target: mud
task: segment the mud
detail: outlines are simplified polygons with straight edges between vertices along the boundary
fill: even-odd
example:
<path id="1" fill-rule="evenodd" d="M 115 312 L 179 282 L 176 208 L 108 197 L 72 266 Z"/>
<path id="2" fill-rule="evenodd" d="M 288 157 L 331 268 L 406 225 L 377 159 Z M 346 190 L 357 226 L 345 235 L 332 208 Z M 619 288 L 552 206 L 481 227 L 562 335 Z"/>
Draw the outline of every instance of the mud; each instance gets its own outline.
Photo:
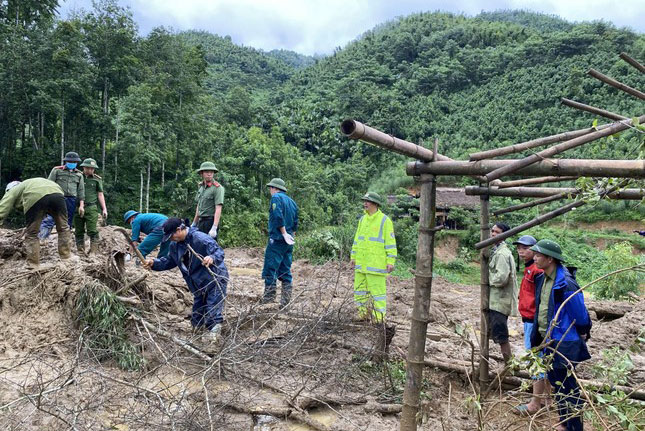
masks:
<path id="1" fill-rule="evenodd" d="M 20 231 L 0 230 L 0 326 L 0 430 L 76 429 L 161 430 L 169 429 L 268 430 L 398 430 L 399 414 L 379 413 L 367 406 L 400 404 L 406 375 L 401 360 L 407 349 L 414 281 L 391 277 L 388 286 L 388 320 L 398 327 L 389 352 L 391 367 L 380 367 L 375 347 L 379 328 L 354 319 L 352 268 L 345 262 L 331 262 L 317 267 L 302 261 L 294 261 L 294 303 L 281 312 L 276 304 L 258 305 L 264 287 L 261 279 L 262 249 L 226 249 L 226 262 L 230 272 L 224 335 L 217 346 L 203 344 L 188 323 L 193 299 L 178 271 L 147 272 L 129 261 L 121 273 L 114 265 L 127 249 L 122 235 L 109 227 L 101 228 L 101 254 L 73 262 L 59 262 L 54 234 L 41 253 L 43 262 L 39 271 L 25 269 L 20 250 Z M 132 319 L 129 323 L 129 336 L 147 362 L 141 371 L 122 371 L 113 360 L 100 360 L 84 343 L 84 330 L 75 322 L 75 304 L 80 290 L 90 283 L 100 283 L 113 290 L 138 280 L 142 280 L 121 295 L 134 301 L 133 313 L 207 353 L 213 360 L 207 364 L 168 339 L 152 333 Z M 476 360 L 479 341 L 479 287 L 454 284 L 435 277 L 425 358 L 451 362 Z M 468 401 L 474 394 L 474 386 L 465 375 L 426 369 L 419 430 L 477 430 L 477 416 Z M 589 346 L 594 358 L 580 368 L 581 377 L 590 377 L 589 366 L 599 359 L 599 350 L 614 346 L 624 349 L 634 345 L 645 323 L 645 300 L 641 299 L 626 316 L 609 322 L 595 321 Z M 486 429 L 549 429 L 558 416 L 550 410 L 529 426 L 529 420 L 511 414 L 512 407 L 529 398 L 516 390 L 496 394 L 484 404 Z M 633 367 L 629 384 L 642 386 L 645 381 L 645 359 L 642 353 L 632 352 Z M 521 321 L 516 318 L 509 320 L 512 348 L 518 355 L 523 349 Z M 500 368 L 498 347 L 491 344 L 492 369 Z M 444 247 L 448 254 L 454 246 L 449 244 Z"/>

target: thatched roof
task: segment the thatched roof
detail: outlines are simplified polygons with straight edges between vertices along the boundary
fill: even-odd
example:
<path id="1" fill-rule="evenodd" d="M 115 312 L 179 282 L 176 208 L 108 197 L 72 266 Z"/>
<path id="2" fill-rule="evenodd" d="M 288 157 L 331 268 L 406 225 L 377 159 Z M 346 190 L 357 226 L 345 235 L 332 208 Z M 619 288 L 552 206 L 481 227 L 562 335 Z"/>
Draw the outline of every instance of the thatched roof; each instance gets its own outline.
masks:
<path id="1" fill-rule="evenodd" d="M 460 208 L 474 209 L 479 208 L 479 202 L 480 200 L 478 196 L 470 196 L 465 194 L 465 189 L 463 188 L 437 187 L 437 207 L 441 208 L 462 207 Z"/>

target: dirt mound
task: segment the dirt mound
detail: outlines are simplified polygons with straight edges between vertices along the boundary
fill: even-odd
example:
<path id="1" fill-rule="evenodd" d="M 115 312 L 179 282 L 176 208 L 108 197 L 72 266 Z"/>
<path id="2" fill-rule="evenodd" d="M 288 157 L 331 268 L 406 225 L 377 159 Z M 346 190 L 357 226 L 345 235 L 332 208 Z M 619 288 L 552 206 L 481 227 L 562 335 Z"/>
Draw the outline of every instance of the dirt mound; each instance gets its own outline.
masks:
<path id="1" fill-rule="evenodd" d="M 388 290 L 388 320 L 398 326 L 386 365 L 381 364 L 378 351 L 379 327 L 354 321 L 353 270 L 347 262 L 332 262 L 316 267 L 304 261 L 294 261 L 294 302 L 284 310 L 278 310 L 277 304 L 257 305 L 263 290 L 261 249 L 226 249 L 226 262 L 230 272 L 224 335 L 218 345 L 205 344 L 189 325 L 192 297 L 178 271 L 148 272 L 123 259 L 127 246 L 122 234 L 108 227 L 102 228 L 100 254 L 71 262 L 59 262 L 54 236 L 43 249 L 43 267 L 36 271 L 26 270 L 21 256 L 20 231 L 0 230 L 0 328 L 0 428 L 26 430 L 69 428 L 82 429 L 159 430 L 172 429 L 337 430 L 398 429 L 398 411 L 405 382 L 404 362 L 409 336 L 414 280 L 390 278 Z M 479 354 L 479 287 L 458 285 L 434 278 L 426 358 L 455 363 L 468 363 Z M 129 311 L 125 322 L 129 342 L 144 361 L 142 369 L 126 371 L 118 367 L 114 357 L 88 343 L 89 329 L 78 324 L 76 308 L 79 297 L 90 285 L 113 291 Z M 422 429 L 476 430 L 477 418 L 466 401 L 475 390 L 466 376 L 428 368 L 422 391 Z M 595 322 L 590 345 L 595 361 L 601 348 L 632 345 L 643 325 L 644 300 L 625 316 L 609 322 Z M 484 404 L 490 429 L 526 429 L 528 420 L 511 415 L 503 403 L 519 403 L 514 392 L 503 393 Z M 516 353 L 522 353 L 521 321 L 510 319 L 511 342 Z M 635 367 L 630 382 L 636 385 L 644 383 L 642 354 L 633 354 Z M 497 346 L 491 345 L 492 369 L 499 367 Z M 537 422 L 543 424 L 554 423 L 555 413 L 551 411 Z"/>

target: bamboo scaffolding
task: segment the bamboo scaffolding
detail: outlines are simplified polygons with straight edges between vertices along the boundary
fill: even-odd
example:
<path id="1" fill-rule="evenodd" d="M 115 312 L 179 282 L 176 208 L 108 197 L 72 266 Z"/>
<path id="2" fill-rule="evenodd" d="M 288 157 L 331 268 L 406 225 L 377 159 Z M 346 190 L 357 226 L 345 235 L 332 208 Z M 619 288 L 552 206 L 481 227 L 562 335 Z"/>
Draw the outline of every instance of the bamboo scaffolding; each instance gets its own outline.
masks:
<path id="1" fill-rule="evenodd" d="M 412 431 L 416 429 L 420 392 L 423 382 L 424 359 L 427 329 L 430 318 L 429 314 L 433 276 L 434 241 L 436 229 L 436 176 L 423 176 L 420 194 L 420 210 L 418 244 L 416 263 L 414 301 L 412 310 L 410 335 L 409 339 L 407 361 L 407 377 L 403 397 L 403 405 L 400 426 L 400 431 Z"/>
<path id="2" fill-rule="evenodd" d="M 555 201 L 567 198 L 569 194 L 562 193 L 560 194 L 520 204 L 511 206 L 506 208 L 495 211 L 493 213 L 494 216 L 498 216 L 503 214 L 520 210 Z"/>
<path id="3" fill-rule="evenodd" d="M 603 137 L 609 136 L 627 129 L 631 127 L 632 120 L 625 120 L 620 122 L 614 123 L 606 129 L 598 131 L 560 143 L 549 148 L 519 160 L 514 161 L 507 166 L 498 169 L 485 175 L 488 182 L 510 174 L 522 168 L 530 165 L 545 158 L 551 157 L 564 151 L 574 148 Z M 645 114 L 638 118 L 641 124 L 645 120 Z"/>
<path id="4" fill-rule="evenodd" d="M 435 158 L 433 151 L 410 142 L 392 136 L 354 120 L 349 119 L 341 122 L 340 129 L 342 134 L 351 139 L 358 139 L 391 151 L 411 157 L 419 160 L 428 161 L 436 160 L 441 161 L 450 161 L 452 159 L 437 153 Z"/>
<path id="5" fill-rule="evenodd" d="M 486 239 L 475 244 L 475 249 L 479 250 L 494 244 L 525 230 L 530 229 L 530 228 L 541 224 L 558 216 L 566 213 L 587 203 L 581 200 L 579 201 L 572 202 L 562 207 L 548 213 L 542 215 L 528 222 L 500 234 L 493 238 Z"/>
<path id="6" fill-rule="evenodd" d="M 502 189 L 477 186 L 467 186 L 465 189 L 465 195 L 483 195 L 513 197 L 531 197 L 535 198 L 548 197 L 563 194 L 566 196 L 574 196 L 578 194 L 579 190 L 574 188 L 538 187 L 526 187 L 506 188 Z M 617 200 L 642 200 L 645 196 L 645 189 L 632 188 L 628 189 L 617 190 L 606 195 L 607 198 Z"/>
<path id="7" fill-rule="evenodd" d="M 517 187 L 529 185 L 548 183 L 553 182 L 570 181 L 575 180 L 580 177 L 574 176 L 548 176 L 546 177 L 540 177 L 509 181 L 501 182 L 503 181 L 497 180 L 491 182 L 491 185 L 501 188 Z"/>
<path id="8" fill-rule="evenodd" d="M 627 93 L 643 100 L 645 100 L 645 93 L 624 84 L 597 71 L 592 68 L 586 73 L 603 82 Z"/>
<path id="9" fill-rule="evenodd" d="M 503 156 L 528 150 L 533 148 L 550 144 L 570 140 L 609 127 L 614 123 L 607 123 L 599 126 L 565 132 L 558 134 L 540 138 L 504 147 L 474 153 L 469 155 L 469 160 L 474 161 L 494 158 Z"/>
<path id="10" fill-rule="evenodd" d="M 489 307 L 489 296 L 490 292 L 489 279 L 489 250 L 482 249 L 480 253 L 480 345 L 479 370 L 479 393 L 483 394 L 490 382 L 489 373 L 489 335 L 487 317 L 487 311 Z M 485 241 L 490 237 L 489 214 L 490 209 L 489 196 L 483 194 L 480 198 L 480 237 L 481 241 Z"/>
<path id="11" fill-rule="evenodd" d="M 546 175 L 569 176 L 605 177 L 645 178 L 645 160 L 609 160 L 577 159 L 546 159 L 517 170 L 514 174 L 524 176 L 542 176 Z M 467 176 L 484 175 L 517 162 L 517 160 L 482 160 L 477 162 L 459 161 L 435 162 L 426 163 L 420 162 L 409 162 L 406 169 L 407 175 L 414 176 L 423 174 L 446 175 L 463 175 Z"/>
<path id="12" fill-rule="evenodd" d="M 642 73 L 645 73 L 645 66 L 642 65 L 637 61 L 624 52 L 621 52 L 619 56 L 626 62 L 634 67 Z"/>
<path id="13" fill-rule="evenodd" d="M 629 118 L 609 111 L 578 102 L 566 98 L 562 98 L 561 103 L 567 106 L 573 107 L 573 108 L 584 111 L 617 121 L 630 119 Z"/>

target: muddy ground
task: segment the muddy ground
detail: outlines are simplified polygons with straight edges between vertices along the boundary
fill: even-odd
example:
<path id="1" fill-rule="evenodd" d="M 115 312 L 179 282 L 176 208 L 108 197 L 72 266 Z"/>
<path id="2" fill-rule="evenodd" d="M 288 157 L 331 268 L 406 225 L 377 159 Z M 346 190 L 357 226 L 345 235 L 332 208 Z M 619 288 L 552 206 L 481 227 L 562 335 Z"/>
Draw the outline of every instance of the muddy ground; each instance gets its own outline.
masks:
<path id="1" fill-rule="evenodd" d="M 20 232 L 0 229 L 0 430 L 74 429 L 83 430 L 313 430 L 398 430 L 400 401 L 405 379 L 403 363 L 409 337 L 409 323 L 414 281 L 391 278 L 388 287 L 388 319 L 398 327 L 384 367 L 376 351 L 378 328 L 354 320 L 352 289 L 353 270 L 346 262 L 331 262 L 317 267 L 305 261 L 294 261 L 294 302 L 286 309 L 279 312 L 277 304 L 257 305 L 264 286 L 261 277 L 263 250 L 254 249 L 226 249 L 226 262 L 230 272 L 224 336 L 217 345 L 206 344 L 191 329 L 189 321 L 192 300 L 178 271 L 148 272 L 128 261 L 121 267 L 125 241 L 112 227 L 101 228 L 103 241 L 99 255 L 61 264 L 55 250 L 55 234 L 43 249 L 41 270 L 27 270 L 21 258 Z M 437 277 L 434 281 L 426 360 L 438 360 L 465 367 L 479 352 L 479 286 L 456 285 Z M 133 314 L 127 319 L 128 337 L 146 361 L 139 371 L 123 371 L 114 361 L 88 343 L 85 329 L 76 324 L 78 294 L 89 286 L 118 290 Z M 470 401 L 476 391 L 465 374 L 427 367 L 419 430 L 474 430 L 479 425 Z M 594 358 L 579 369 L 582 377 L 591 377 L 589 367 L 600 359 L 599 350 L 618 345 L 622 350 L 633 345 L 645 323 L 645 300 L 641 299 L 626 316 L 610 321 L 595 320 L 589 347 Z M 550 408 L 532 419 L 519 417 L 511 413 L 513 406 L 528 399 L 526 393 L 514 389 L 499 391 L 483 403 L 482 414 L 488 430 L 549 429 L 558 419 Z M 645 381 L 645 357 L 636 351 L 629 384 L 642 387 Z M 516 354 L 523 352 L 521 322 L 517 317 L 510 322 L 511 343 Z M 492 371 L 500 367 L 498 346 L 491 345 Z"/>

